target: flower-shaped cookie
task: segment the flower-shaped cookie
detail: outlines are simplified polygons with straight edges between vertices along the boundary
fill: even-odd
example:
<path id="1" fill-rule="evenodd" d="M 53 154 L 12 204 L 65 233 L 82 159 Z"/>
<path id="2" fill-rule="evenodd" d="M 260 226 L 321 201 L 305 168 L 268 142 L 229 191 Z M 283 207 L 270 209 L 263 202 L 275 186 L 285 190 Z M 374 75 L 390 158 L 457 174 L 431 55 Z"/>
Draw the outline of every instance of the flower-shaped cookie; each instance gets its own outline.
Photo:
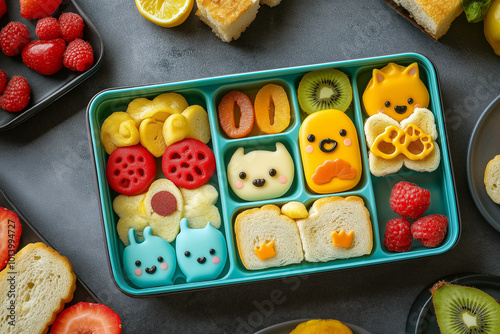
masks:
<path id="1" fill-rule="evenodd" d="M 403 165 L 412 170 L 420 172 L 430 172 L 435 170 L 439 166 L 440 160 L 440 151 L 436 141 L 438 134 L 433 113 L 429 110 L 425 108 L 415 108 L 414 113 L 400 123 L 385 114 L 379 113 L 371 116 L 365 121 L 364 130 L 368 147 L 370 149 L 369 156 L 369 164 L 371 173 L 376 176 L 383 176 L 397 172 L 401 169 Z"/>
<path id="2" fill-rule="evenodd" d="M 166 179 L 158 179 L 152 183 L 148 191 L 140 195 L 134 196 L 118 195 L 113 202 L 113 209 L 119 217 L 117 228 L 118 235 L 124 244 L 128 246 L 128 232 L 131 227 L 135 229 L 139 240 L 143 239 L 142 232 L 146 226 L 151 226 L 153 234 L 170 242 L 174 240 L 179 232 L 179 222 L 184 217 L 191 219 L 193 224 L 189 227 L 204 227 L 209 220 L 216 229 L 222 224 L 217 206 L 213 205 L 217 202 L 218 193 L 213 186 L 207 184 L 195 190 L 189 190 L 178 188 L 170 181 Z"/>

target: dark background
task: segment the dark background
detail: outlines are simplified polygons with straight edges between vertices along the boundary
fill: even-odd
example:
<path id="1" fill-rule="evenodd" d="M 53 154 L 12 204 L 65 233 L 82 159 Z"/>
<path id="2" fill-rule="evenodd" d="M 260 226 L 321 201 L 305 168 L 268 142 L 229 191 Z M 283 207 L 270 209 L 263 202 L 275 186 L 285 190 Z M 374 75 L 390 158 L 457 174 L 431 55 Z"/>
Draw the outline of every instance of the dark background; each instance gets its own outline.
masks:
<path id="1" fill-rule="evenodd" d="M 466 163 L 468 143 L 475 124 L 484 110 L 500 93 L 500 61 L 485 40 L 481 24 L 468 24 L 464 14 L 455 20 L 447 34 L 436 43 L 380 0 L 317 0 L 311 1 L 285 0 L 277 7 L 262 6 L 255 20 L 238 40 L 228 44 L 221 41 L 192 13 L 183 24 L 175 28 L 163 28 L 150 23 L 141 16 L 132 0 L 87 0 L 77 2 L 100 32 L 104 46 L 104 58 L 98 71 L 80 85 L 13 129 L 0 133 L 0 184 L 22 213 L 53 246 L 73 263 L 75 272 L 101 300 L 121 316 L 124 333 L 150 332 L 201 333 L 245 333 L 290 320 L 305 318 L 333 318 L 362 327 L 373 333 L 404 333 L 410 307 L 421 290 L 444 276 L 461 272 L 473 272 L 499 275 L 500 234 L 486 222 L 475 207 L 467 183 Z M 423 53 L 434 62 L 438 70 L 462 222 L 461 238 L 453 249 L 444 254 L 413 260 L 293 278 L 143 299 L 128 298 L 115 287 L 108 268 L 86 126 L 86 108 L 92 97 L 103 89 L 202 78 L 221 75 L 385 55 L 405 52 Z"/>

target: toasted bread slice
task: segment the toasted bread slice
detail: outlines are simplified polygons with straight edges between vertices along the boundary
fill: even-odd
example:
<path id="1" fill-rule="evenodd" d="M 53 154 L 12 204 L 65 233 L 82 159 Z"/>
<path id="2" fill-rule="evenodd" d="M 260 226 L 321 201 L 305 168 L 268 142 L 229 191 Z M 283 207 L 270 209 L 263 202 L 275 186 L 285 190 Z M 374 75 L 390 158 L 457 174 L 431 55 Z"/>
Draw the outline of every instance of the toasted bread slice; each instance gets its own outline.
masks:
<path id="1" fill-rule="evenodd" d="M 432 36 L 436 40 L 443 36 L 449 29 L 453 20 L 461 14 L 462 10 L 462 0 L 449 0 L 445 1 L 439 0 L 394 0 L 395 3 L 403 7 L 408 11 L 410 16 Z"/>
<path id="2" fill-rule="evenodd" d="M 212 30 L 222 41 L 229 42 L 238 39 L 241 35 L 255 18 L 260 5 L 258 0 L 196 0 L 198 9 L 195 14 L 205 23 L 212 28 Z"/>
<path id="3" fill-rule="evenodd" d="M 4 270 L 0 274 L 0 303 L 3 315 L 0 322 L 0 333 L 28 333 L 32 334 L 47 333 L 49 327 L 55 320 L 57 315 L 72 298 L 76 287 L 76 278 L 71 264 L 68 259 L 43 243 L 39 242 L 27 245 L 18 252 Z"/>
<path id="4" fill-rule="evenodd" d="M 295 263 L 300 263 L 303 259 L 303 254 L 301 242 L 298 229 L 294 220 L 280 213 L 280 209 L 274 205 L 265 205 L 262 207 L 243 211 L 236 217 L 235 228 L 236 238 L 238 249 L 243 265 L 250 270 L 257 270 L 266 268 L 283 266 Z M 256 252 L 266 246 L 271 248 L 275 255 L 264 259 L 260 259 Z"/>
<path id="5" fill-rule="evenodd" d="M 270 7 L 272 7 L 276 6 L 280 4 L 281 0 L 260 0 L 260 4 L 262 5 L 266 5 Z"/>
<path id="6" fill-rule="evenodd" d="M 309 211 L 309 217 L 305 219 L 297 221 L 304 252 L 305 260 L 311 262 L 324 262 L 338 259 L 342 259 L 362 256 L 370 253 L 373 245 L 373 236 L 370 215 L 361 198 L 354 196 L 344 198 L 337 196 L 332 197 L 327 197 L 316 200 Z M 334 245 L 333 233 L 342 234 L 342 231 L 348 235 L 352 232 L 352 241 L 347 245 Z"/>
<path id="7" fill-rule="evenodd" d="M 500 155 L 496 155 L 493 159 L 489 161 L 486 167 L 484 177 L 484 182 L 486 189 L 488 195 L 495 203 L 500 204 Z"/>

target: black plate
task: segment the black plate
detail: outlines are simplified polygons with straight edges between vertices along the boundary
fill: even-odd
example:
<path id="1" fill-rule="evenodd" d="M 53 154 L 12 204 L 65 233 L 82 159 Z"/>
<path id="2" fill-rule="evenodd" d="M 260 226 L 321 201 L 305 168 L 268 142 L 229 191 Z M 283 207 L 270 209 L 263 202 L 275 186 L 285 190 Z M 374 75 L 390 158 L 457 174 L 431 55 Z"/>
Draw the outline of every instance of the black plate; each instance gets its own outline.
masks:
<path id="1" fill-rule="evenodd" d="M 418 296 L 415 300 L 411 308 L 407 319 L 406 328 L 406 333 L 411 334 L 440 334 L 440 333 L 435 314 L 430 289 L 435 282 L 426 287 Z M 468 273 L 464 273 L 443 278 L 445 281 L 460 285 L 475 287 L 487 293 L 497 300 L 500 300 L 500 277 L 492 275 Z"/>
<path id="2" fill-rule="evenodd" d="M 98 31 L 89 19 L 73 0 L 63 0 L 57 11 L 52 15 L 57 18 L 63 12 L 73 12 L 79 14 L 83 19 L 85 23 L 84 34 L 83 39 L 90 43 L 94 51 L 94 65 L 87 71 L 80 73 L 74 72 L 64 68 L 53 75 L 49 76 L 42 75 L 30 69 L 22 62 L 21 55 L 11 57 L 7 56 L 0 51 L 0 69 L 5 70 L 9 79 L 15 75 L 20 75 L 26 78 L 31 88 L 31 98 L 27 107 L 22 111 L 14 113 L 8 112 L 0 109 L 0 132 L 14 127 L 54 101 L 75 87 L 95 72 L 101 64 L 103 52 L 103 46 L 101 38 Z M 35 33 L 36 24 L 38 20 L 28 20 L 21 17 L 19 1 L 7 1 L 8 11 L 0 20 L 0 28 L 4 27 L 11 21 L 16 21 L 24 23 L 30 32 L 32 40 L 38 39 Z"/>
<path id="3" fill-rule="evenodd" d="M 301 323 L 311 319 L 300 319 L 298 320 L 294 320 L 274 325 L 261 330 L 254 334 L 289 334 L 296 327 Z M 353 331 L 353 334 L 369 334 L 371 333 L 355 325 L 344 323 L 346 325 Z"/>
<path id="4" fill-rule="evenodd" d="M 493 202 L 486 192 L 484 181 L 484 173 L 488 162 L 496 156 L 500 154 L 500 138 L 498 134 L 500 125 L 500 96 L 498 96 L 485 110 L 479 119 L 473 131 L 469 144 L 467 162 L 467 174 L 470 192 L 477 207 L 480 212 L 490 225 L 500 232 L 500 205 Z"/>
<path id="5" fill-rule="evenodd" d="M 22 215 L 16 208 L 6 195 L 3 189 L 0 186 L 0 206 L 8 209 L 16 213 L 20 220 L 22 228 L 20 243 L 18 249 L 19 250 L 25 246 L 29 243 L 42 242 L 50 246 L 50 245 L 33 227 Z M 73 297 L 72 301 L 66 305 L 66 307 L 70 306 L 79 302 L 83 302 L 100 303 L 100 302 L 97 298 L 85 284 L 77 277 L 76 284 L 76 288 Z"/>

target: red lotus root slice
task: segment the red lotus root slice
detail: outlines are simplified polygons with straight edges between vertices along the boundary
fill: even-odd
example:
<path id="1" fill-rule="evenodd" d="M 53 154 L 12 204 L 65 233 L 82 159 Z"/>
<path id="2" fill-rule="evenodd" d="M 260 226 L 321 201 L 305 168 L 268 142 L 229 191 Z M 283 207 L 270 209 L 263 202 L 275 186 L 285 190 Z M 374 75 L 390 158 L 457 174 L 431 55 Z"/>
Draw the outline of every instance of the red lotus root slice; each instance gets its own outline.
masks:
<path id="1" fill-rule="evenodd" d="M 168 146 L 162 158 L 162 169 L 166 178 L 173 182 L 176 186 L 188 189 L 195 189 L 203 185 L 212 177 L 215 172 L 215 158 L 213 153 L 207 145 L 198 140 L 188 138 Z"/>
<path id="2" fill-rule="evenodd" d="M 131 196 L 141 194 L 147 191 L 150 185 L 155 179 L 157 169 L 154 157 L 149 151 L 140 145 L 133 145 L 135 146 L 121 147 L 114 150 L 109 157 L 106 168 L 106 176 L 110 187 L 114 190 L 121 194 Z"/>

